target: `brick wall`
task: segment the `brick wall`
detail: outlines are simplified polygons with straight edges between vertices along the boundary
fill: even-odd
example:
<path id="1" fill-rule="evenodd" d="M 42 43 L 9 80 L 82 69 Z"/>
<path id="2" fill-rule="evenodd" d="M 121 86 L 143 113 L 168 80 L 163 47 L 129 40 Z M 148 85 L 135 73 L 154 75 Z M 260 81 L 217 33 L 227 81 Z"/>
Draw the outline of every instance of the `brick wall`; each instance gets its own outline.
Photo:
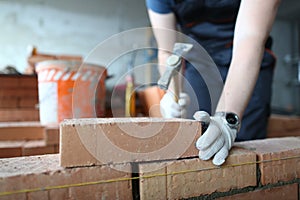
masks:
<path id="1" fill-rule="evenodd" d="M 124 140 L 124 134 L 129 126 L 136 131 L 152 129 L 152 131 L 139 133 L 143 136 L 142 141 L 157 128 L 157 133 L 169 135 L 167 130 L 178 131 L 180 136 L 181 130 L 173 127 L 183 127 L 185 133 L 189 134 L 188 130 L 199 130 L 199 124 L 185 120 L 169 120 L 162 126 L 162 121 L 143 119 L 128 120 L 126 119 L 114 121 L 110 119 L 94 120 L 66 120 L 61 126 L 61 142 L 63 153 L 51 155 L 0 159 L 0 199 L 90 199 L 218 199 L 294 199 L 299 200 L 300 168 L 300 137 L 284 137 L 235 143 L 225 164 L 220 167 L 216 167 L 209 161 L 202 161 L 197 158 L 197 151 L 194 146 L 193 136 L 185 148 L 182 155 L 173 154 L 172 156 L 153 157 L 149 156 L 136 160 L 135 156 L 124 158 L 115 163 L 111 160 L 98 160 L 97 156 L 105 152 L 114 159 L 114 155 L 105 148 L 99 139 L 98 134 L 104 134 L 123 149 L 137 154 L 146 152 L 149 147 L 142 148 L 141 142 L 133 140 L 133 135 Z M 90 140 L 85 142 L 93 148 L 89 149 L 85 144 L 80 144 L 81 139 L 72 143 L 70 138 L 80 137 L 80 133 L 90 135 Z M 154 152 L 156 146 L 159 151 L 162 141 L 151 143 L 152 147 L 148 153 Z M 169 138 L 168 142 L 175 140 L 180 143 L 185 141 L 171 134 L 173 140 Z M 106 126 L 117 126 L 119 128 L 105 129 Z M 123 144 L 140 147 L 136 150 Z M 116 138 L 123 139 L 121 143 L 116 143 Z M 76 127 L 90 127 L 81 130 Z M 179 122 L 183 122 L 183 126 L 177 126 Z M 81 155 L 77 149 L 83 150 Z M 98 144 L 101 148 L 95 148 Z M 121 124 L 126 125 L 121 128 Z M 131 139 L 129 144 L 127 139 Z"/>
<path id="2" fill-rule="evenodd" d="M 232 149 L 226 163 L 221 167 L 212 166 L 211 161 L 201 161 L 197 158 L 188 158 L 176 160 L 134 163 L 138 166 L 139 173 L 132 171 L 129 163 L 119 164 L 112 164 L 80 167 L 64 168 L 59 165 L 59 154 L 1 159 L 0 160 L 0 199 L 100 199 L 182 199 L 196 198 L 198 199 L 279 199 L 299 200 L 300 168 L 299 150 L 300 138 L 278 138 L 239 143 Z"/>

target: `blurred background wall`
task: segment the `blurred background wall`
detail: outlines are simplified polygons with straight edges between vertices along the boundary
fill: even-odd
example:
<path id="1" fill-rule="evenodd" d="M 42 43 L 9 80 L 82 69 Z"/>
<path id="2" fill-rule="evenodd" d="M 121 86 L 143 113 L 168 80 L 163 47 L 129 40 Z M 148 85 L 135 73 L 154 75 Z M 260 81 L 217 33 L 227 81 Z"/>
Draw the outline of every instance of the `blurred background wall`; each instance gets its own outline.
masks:
<path id="1" fill-rule="evenodd" d="M 51 54 L 66 54 L 83 56 L 87 56 L 92 49 L 105 40 L 113 35 L 130 29 L 149 26 L 149 22 L 145 6 L 144 0 L 108 0 L 37 0 L 0 0 L 0 69 L 10 65 L 15 66 L 18 71 L 23 72 L 27 66 L 28 48 L 32 45 L 36 46 L 38 51 Z M 271 34 L 274 39 L 273 50 L 277 56 L 277 62 L 274 80 L 272 107 L 272 112 L 284 114 L 300 114 L 300 89 L 299 84 L 300 80 L 299 43 L 300 0 L 283 0 L 281 5 Z M 126 70 L 126 63 L 130 62 L 130 58 L 128 58 L 116 64 L 125 66 L 122 70 Z"/>

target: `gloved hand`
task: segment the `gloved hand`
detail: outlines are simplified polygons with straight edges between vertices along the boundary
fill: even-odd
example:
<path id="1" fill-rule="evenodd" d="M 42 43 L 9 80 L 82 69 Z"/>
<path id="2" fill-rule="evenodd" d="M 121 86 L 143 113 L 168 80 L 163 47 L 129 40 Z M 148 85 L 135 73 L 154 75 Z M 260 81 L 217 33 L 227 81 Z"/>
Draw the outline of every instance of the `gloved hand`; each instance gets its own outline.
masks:
<path id="1" fill-rule="evenodd" d="M 160 102 L 160 107 L 161 113 L 164 118 L 186 118 L 187 113 L 186 108 L 188 104 L 189 106 L 190 100 L 189 96 L 185 93 L 180 93 L 178 101 L 178 104 L 175 100 L 175 98 L 174 94 L 168 91 L 163 97 Z"/>
<path id="2" fill-rule="evenodd" d="M 213 116 L 210 116 L 207 112 L 203 111 L 197 111 L 194 115 L 195 119 L 209 125 L 207 129 L 204 133 L 197 141 L 196 146 L 199 151 L 199 158 L 203 160 L 207 160 L 214 156 L 213 160 L 213 164 L 218 166 L 223 164 L 225 161 L 233 144 L 237 134 L 238 128 L 231 128 L 225 118 L 225 114 L 223 112 L 217 113 Z"/>

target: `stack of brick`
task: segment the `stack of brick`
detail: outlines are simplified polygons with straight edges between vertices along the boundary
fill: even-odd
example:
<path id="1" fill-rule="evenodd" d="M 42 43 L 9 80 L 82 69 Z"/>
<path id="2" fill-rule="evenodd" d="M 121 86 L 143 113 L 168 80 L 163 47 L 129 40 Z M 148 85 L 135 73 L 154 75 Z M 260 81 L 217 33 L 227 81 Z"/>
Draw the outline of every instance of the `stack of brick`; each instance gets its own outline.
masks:
<path id="1" fill-rule="evenodd" d="M 68 120 L 61 124 L 61 154 L 40 156 L 4 159 L 0 160 L 0 196 L 4 199 L 109 199 L 183 199 L 196 197 L 200 199 L 212 199 L 216 198 L 225 199 L 299 199 L 300 169 L 300 137 L 275 138 L 236 143 L 224 165 L 217 167 L 209 161 L 202 161 L 197 158 L 197 151 L 194 146 L 194 140 L 199 136 L 200 124 L 191 120 L 169 120 L 141 119 L 94 119 Z"/>
<path id="2" fill-rule="evenodd" d="M 17 121 L 39 121 L 39 110 L 37 109 L 38 101 L 38 89 L 37 76 L 31 75 L 8 75 L 0 74 L 0 122 Z"/>
<path id="3" fill-rule="evenodd" d="M 0 125 L 0 158 L 5 158 L 23 156 L 50 154 L 59 153 L 59 130 L 58 126 L 48 127 L 50 126 L 43 126 L 38 122 L 2 122 Z"/>
<path id="4" fill-rule="evenodd" d="M 38 81 L 36 75 L 8 75 L 0 74 L 0 153 L 0 157 L 4 158 L 22 156 L 37 155 L 54 153 L 58 153 L 59 149 L 59 131 L 58 126 L 54 127 L 42 126 L 39 121 L 38 96 Z"/>

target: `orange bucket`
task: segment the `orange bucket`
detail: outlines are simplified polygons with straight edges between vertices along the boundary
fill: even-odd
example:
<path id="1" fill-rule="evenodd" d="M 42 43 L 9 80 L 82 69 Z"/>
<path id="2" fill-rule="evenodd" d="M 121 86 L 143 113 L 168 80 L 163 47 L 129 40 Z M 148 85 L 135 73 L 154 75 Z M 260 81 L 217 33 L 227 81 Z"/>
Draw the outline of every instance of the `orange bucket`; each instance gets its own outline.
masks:
<path id="1" fill-rule="evenodd" d="M 88 64 L 77 61 L 49 60 L 38 63 L 36 69 L 38 76 L 38 88 L 39 100 L 40 118 L 41 124 L 56 124 L 65 119 L 76 118 L 86 118 L 103 117 L 105 114 L 105 98 L 106 88 L 105 90 L 106 68 L 92 64 Z"/>

